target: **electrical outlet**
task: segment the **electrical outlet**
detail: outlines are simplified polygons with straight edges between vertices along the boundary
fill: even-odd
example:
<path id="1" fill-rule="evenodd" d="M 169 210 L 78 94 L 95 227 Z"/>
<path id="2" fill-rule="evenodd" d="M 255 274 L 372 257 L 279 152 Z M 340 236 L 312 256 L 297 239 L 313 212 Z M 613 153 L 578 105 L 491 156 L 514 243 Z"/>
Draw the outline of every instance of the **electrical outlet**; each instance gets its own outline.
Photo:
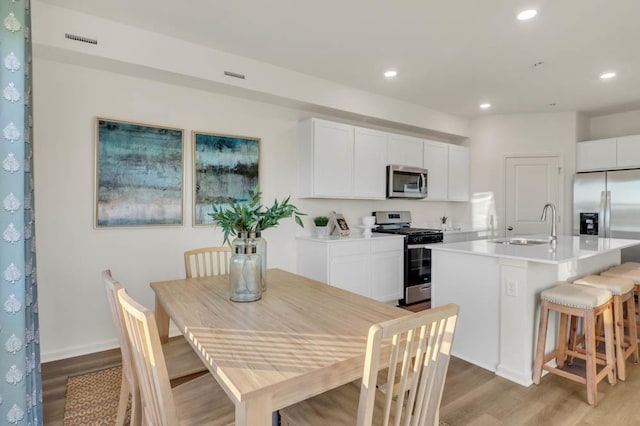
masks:
<path id="1" fill-rule="evenodd" d="M 507 296 L 516 297 L 518 296 L 518 282 L 516 281 L 506 281 L 506 294 Z"/>

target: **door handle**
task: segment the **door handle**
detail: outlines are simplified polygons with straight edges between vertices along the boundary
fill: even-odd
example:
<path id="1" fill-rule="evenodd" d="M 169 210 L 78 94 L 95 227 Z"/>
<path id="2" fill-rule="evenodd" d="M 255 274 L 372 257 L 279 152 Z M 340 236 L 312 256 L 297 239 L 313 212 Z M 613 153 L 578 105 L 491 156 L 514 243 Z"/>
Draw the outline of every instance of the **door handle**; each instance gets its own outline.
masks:
<path id="1" fill-rule="evenodd" d="M 513 227 L 512 226 L 508 226 L 507 229 L 508 231 L 512 231 L 513 229 Z"/>

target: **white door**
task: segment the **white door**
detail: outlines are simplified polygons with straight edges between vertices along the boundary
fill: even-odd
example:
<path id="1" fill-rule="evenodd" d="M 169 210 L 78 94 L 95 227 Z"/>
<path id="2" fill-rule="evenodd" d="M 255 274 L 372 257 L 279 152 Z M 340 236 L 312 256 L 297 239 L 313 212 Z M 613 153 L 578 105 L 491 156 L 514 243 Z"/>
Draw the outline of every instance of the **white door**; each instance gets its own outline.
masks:
<path id="1" fill-rule="evenodd" d="M 551 216 L 550 211 L 545 222 L 541 220 L 543 208 L 546 203 L 553 203 L 557 209 L 557 216 L 558 234 L 561 234 L 562 225 L 560 221 L 562 206 L 562 170 L 559 157 L 555 156 L 543 156 L 539 157 L 507 157 L 505 175 L 506 182 L 505 201 L 505 236 L 544 234 L 549 234 L 551 227 Z"/>
<path id="2" fill-rule="evenodd" d="M 387 155 L 389 164 L 421 168 L 423 167 L 423 141 L 417 138 L 394 134 L 389 134 Z"/>

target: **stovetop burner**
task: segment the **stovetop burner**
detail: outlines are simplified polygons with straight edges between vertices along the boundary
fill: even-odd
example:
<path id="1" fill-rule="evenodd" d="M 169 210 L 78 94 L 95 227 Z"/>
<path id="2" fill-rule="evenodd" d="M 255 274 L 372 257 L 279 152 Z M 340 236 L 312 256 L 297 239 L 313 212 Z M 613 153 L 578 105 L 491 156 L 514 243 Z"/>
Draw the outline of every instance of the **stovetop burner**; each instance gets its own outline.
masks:
<path id="1" fill-rule="evenodd" d="M 406 211 L 382 211 L 372 213 L 376 218 L 376 225 L 378 225 L 374 232 L 386 233 L 403 235 L 407 235 L 407 244 L 423 244 L 443 242 L 443 234 L 441 230 L 425 228 L 413 228 L 410 226 L 411 218 L 410 212 Z"/>

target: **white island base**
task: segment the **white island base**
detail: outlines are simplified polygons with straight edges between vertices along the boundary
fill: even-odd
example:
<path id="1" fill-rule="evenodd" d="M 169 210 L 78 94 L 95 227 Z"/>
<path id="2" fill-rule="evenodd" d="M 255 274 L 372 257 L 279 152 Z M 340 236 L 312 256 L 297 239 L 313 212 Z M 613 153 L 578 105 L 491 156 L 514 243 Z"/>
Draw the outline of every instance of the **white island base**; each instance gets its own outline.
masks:
<path id="1" fill-rule="evenodd" d="M 597 273 L 620 263 L 620 248 L 639 244 L 640 241 L 629 240 L 570 237 L 559 237 L 555 249 L 549 244 L 534 246 L 512 246 L 492 243 L 487 240 L 430 246 L 432 250 L 432 307 L 453 303 L 461 306 L 453 345 L 452 355 L 494 372 L 498 375 L 524 386 L 532 385 L 532 372 L 539 314 L 539 295 L 541 291 L 552 286 L 558 281 L 570 281 L 589 274 Z M 556 335 L 556 317 L 552 315 L 549 321 L 549 330 L 547 340 L 547 354 L 554 350 Z"/>

